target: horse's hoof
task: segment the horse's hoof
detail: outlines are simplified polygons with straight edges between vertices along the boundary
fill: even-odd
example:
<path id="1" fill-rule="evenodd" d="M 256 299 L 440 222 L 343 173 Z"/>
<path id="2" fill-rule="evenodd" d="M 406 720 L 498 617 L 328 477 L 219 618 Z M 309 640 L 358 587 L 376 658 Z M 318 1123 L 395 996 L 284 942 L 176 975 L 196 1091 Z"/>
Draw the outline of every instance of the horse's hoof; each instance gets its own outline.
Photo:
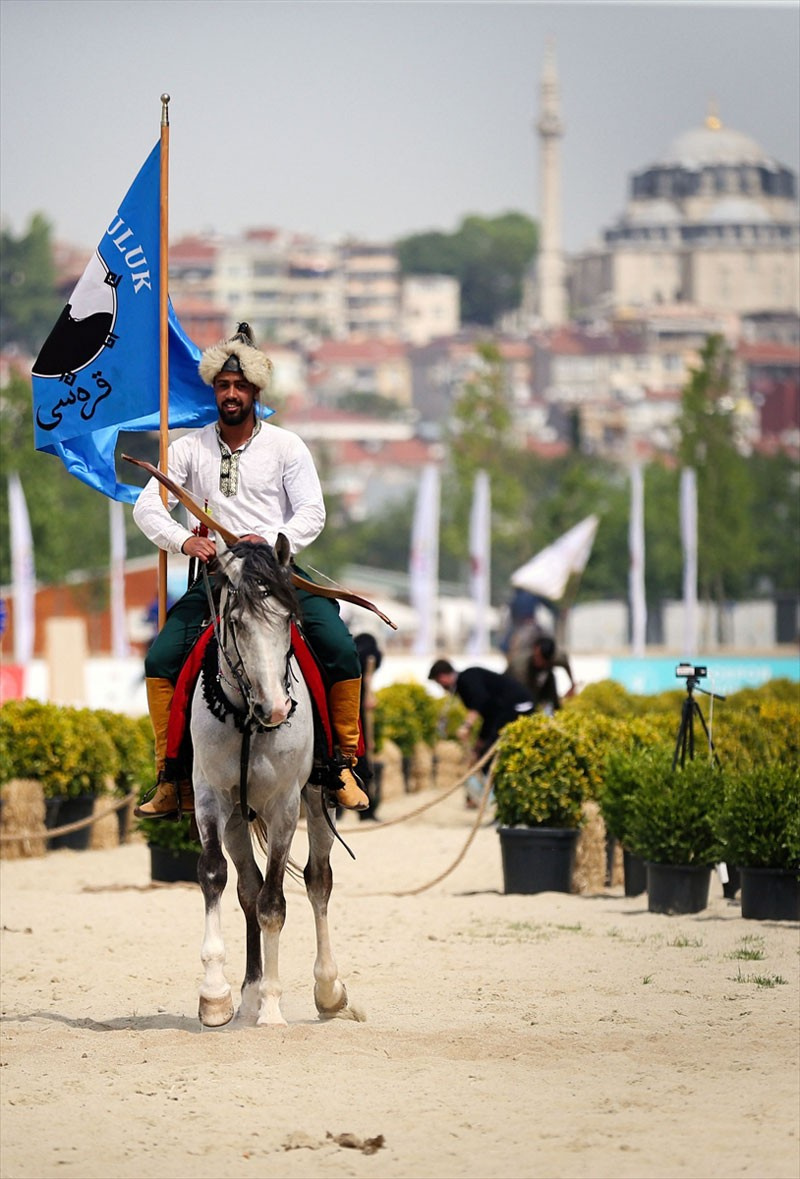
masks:
<path id="1" fill-rule="evenodd" d="M 338 979 L 334 989 L 335 993 L 338 991 L 338 997 L 328 1004 L 323 1004 L 319 994 L 319 987 L 315 985 L 314 998 L 316 1007 L 321 1019 L 331 1019 L 339 1015 L 348 1007 L 348 998 L 346 989 L 343 983 Z"/>
<path id="2" fill-rule="evenodd" d="M 221 1027 L 230 1022 L 234 1014 L 234 1007 L 231 993 L 225 996 L 217 998 L 200 997 L 198 1016 L 202 1024 L 208 1027 Z"/>

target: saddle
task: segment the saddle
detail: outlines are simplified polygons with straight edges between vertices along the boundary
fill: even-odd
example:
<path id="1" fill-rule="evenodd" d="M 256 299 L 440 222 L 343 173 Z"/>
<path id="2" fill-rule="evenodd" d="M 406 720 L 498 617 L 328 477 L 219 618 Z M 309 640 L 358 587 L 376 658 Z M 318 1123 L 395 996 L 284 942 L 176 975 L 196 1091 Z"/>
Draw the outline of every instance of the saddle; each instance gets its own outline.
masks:
<path id="1" fill-rule="evenodd" d="M 202 670 L 205 666 L 210 670 L 216 667 L 217 643 L 212 622 L 198 637 L 186 658 L 176 683 L 170 710 L 166 754 L 166 773 L 178 780 L 190 777 L 192 766 L 192 747 L 188 721 L 193 697 Z M 314 769 L 310 780 L 321 785 L 336 784 L 339 768 L 335 753 L 335 740 L 328 706 L 326 677 L 323 668 L 298 626 L 291 622 L 291 653 L 295 657 L 311 698 L 314 723 Z M 364 757 L 366 747 L 361 729 L 357 752 L 360 759 Z"/>

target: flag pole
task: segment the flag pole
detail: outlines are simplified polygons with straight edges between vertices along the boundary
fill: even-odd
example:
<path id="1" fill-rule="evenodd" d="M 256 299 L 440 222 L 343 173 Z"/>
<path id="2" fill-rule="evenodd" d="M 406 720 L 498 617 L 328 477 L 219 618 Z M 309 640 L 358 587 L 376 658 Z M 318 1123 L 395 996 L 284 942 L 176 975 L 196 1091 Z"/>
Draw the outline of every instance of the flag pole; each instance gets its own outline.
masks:
<path id="1" fill-rule="evenodd" d="M 160 220 L 159 243 L 159 316 L 160 378 L 159 468 L 166 474 L 168 469 L 169 417 L 168 309 L 168 227 L 169 127 L 168 106 L 171 96 L 163 92 L 161 100 L 160 153 Z M 158 587 L 158 629 L 164 625 L 167 609 L 167 551 L 159 549 Z M 159 491 L 166 507 L 167 499 L 166 489 L 162 486 Z"/>

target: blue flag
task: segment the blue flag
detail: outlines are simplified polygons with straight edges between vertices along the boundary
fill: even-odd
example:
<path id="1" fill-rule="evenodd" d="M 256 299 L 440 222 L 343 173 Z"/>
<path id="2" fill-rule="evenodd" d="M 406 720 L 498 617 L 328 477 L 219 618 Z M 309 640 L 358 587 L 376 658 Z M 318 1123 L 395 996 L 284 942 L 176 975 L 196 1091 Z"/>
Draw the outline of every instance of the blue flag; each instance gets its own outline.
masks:
<path id="1" fill-rule="evenodd" d="M 119 431 L 158 431 L 160 420 L 159 272 L 160 268 L 160 146 L 156 144 L 131 186 L 35 362 L 32 371 L 35 449 L 57 455 L 74 476 L 113 499 L 134 503 L 141 488 L 117 481 L 114 456 Z M 169 427 L 201 426 L 217 418 L 214 397 L 197 373 L 201 353 L 184 332 L 170 303 L 168 327 L 169 384 Z"/>

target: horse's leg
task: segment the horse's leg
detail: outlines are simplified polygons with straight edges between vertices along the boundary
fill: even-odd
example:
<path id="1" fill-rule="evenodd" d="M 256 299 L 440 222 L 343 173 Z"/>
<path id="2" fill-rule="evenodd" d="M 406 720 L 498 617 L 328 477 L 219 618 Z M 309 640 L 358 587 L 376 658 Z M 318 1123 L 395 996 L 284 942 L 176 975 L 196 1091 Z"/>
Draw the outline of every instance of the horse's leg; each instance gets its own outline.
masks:
<path id="1" fill-rule="evenodd" d="M 236 868 L 238 877 L 237 888 L 239 901 L 245 918 L 246 930 L 246 961 L 245 974 L 241 990 L 241 1002 L 237 1018 L 241 1021 L 255 1024 L 259 1014 L 262 973 L 261 934 L 258 920 L 257 905 L 263 879 L 254 857 L 250 830 L 238 811 L 235 811 L 225 830 L 225 845 L 230 854 Z"/>
<path id="2" fill-rule="evenodd" d="M 220 911 L 221 899 L 227 880 L 227 862 L 223 854 L 219 838 L 218 817 L 201 814 L 198 806 L 197 821 L 203 848 L 198 865 L 198 878 L 205 900 L 205 926 L 201 955 L 205 973 L 199 992 L 199 1018 L 204 1025 L 213 1027 L 225 1025 L 231 1020 L 234 1011 L 230 987 L 224 974 L 225 954 Z"/>
<path id="3" fill-rule="evenodd" d="M 308 786 L 302 791 L 306 806 L 309 855 L 304 871 L 306 889 L 314 914 L 317 950 L 314 966 L 314 1001 L 321 1018 L 339 1017 L 360 1020 L 365 1018 L 362 1012 L 349 1006 L 346 987 L 339 977 L 330 939 L 327 912 L 328 902 L 332 891 L 333 877 L 330 862 L 330 852 L 333 841 L 333 834 L 324 816 L 321 790 L 317 787 Z"/>
<path id="4" fill-rule="evenodd" d="M 257 1023 L 261 1025 L 287 1024 L 279 1008 L 282 991 L 279 973 L 279 950 L 280 936 L 285 922 L 286 906 L 283 883 L 293 837 L 299 815 L 299 793 L 292 804 L 288 802 L 286 812 L 270 816 L 269 824 L 269 846 L 264 882 L 258 898 L 258 920 L 262 935 L 264 958 L 264 972 L 260 990 L 260 1008 Z"/>

